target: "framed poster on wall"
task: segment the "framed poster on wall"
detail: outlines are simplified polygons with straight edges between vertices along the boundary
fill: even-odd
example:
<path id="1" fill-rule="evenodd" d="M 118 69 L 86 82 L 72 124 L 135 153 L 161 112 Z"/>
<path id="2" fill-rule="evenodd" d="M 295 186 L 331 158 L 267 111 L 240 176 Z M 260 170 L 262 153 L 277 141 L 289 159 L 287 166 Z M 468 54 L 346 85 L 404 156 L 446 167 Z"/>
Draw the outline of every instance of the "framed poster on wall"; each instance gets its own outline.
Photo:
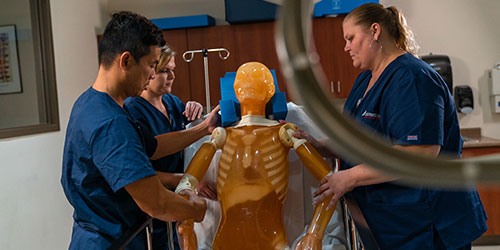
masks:
<path id="1" fill-rule="evenodd" d="M 0 94 L 17 93 L 22 91 L 18 54 L 17 44 L 16 29 L 16 25 L 7 25 L 5 26 L 0 26 Z"/>

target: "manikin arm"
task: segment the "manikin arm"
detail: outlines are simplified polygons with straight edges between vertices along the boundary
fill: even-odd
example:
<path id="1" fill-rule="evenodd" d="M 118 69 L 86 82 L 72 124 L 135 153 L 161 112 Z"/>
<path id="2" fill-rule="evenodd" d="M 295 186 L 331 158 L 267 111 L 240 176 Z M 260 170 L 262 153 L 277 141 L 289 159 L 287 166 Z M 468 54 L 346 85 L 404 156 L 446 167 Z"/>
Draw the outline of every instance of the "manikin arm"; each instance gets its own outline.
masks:
<path id="1" fill-rule="evenodd" d="M 280 132 L 280 138 L 282 143 L 290 147 L 293 147 L 301 160 L 317 181 L 323 180 L 326 176 L 332 173 L 331 169 L 314 147 L 304 139 L 298 139 L 293 136 L 293 133 L 298 130 L 295 125 L 288 123 L 281 127 Z M 312 220 L 310 225 L 307 230 L 306 234 L 299 242 L 294 249 L 321 249 L 322 245 L 321 245 L 324 234 L 335 208 L 330 209 L 326 209 L 327 206 L 332 199 L 332 195 L 331 195 L 315 206 Z"/>
<path id="2" fill-rule="evenodd" d="M 185 173 L 175 191 L 178 194 L 184 190 L 188 189 L 197 192 L 198 183 L 201 181 L 209 167 L 212 159 L 217 149 L 222 148 L 226 137 L 224 128 L 217 128 L 213 131 L 211 141 L 204 142 L 191 161 Z M 187 220 L 178 223 L 177 228 L 179 239 L 179 243 L 182 249 L 187 250 L 197 250 L 197 242 L 196 235 L 194 231 L 194 220 Z M 182 197 L 188 198 L 186 195 L 180 194 Z"/>

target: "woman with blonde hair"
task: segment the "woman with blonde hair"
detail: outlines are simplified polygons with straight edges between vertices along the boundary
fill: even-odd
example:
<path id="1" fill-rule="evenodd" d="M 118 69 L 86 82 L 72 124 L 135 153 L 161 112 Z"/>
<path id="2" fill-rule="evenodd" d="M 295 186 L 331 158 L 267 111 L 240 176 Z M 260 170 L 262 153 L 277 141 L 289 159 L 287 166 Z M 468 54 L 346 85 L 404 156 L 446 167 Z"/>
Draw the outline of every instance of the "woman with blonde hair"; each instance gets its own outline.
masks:
<path id="1" fill-rule="evenodd" d="M 204 136 L 209 134 L 208 131 L 216 126 L 218 122 L 217 115 L 218 107 L 212 111 L 207 119 L 187 130 L 185 124 L 201 117 L 203 107 L 199 102 L 189 101 L 185 104 L 176 96 L 171 93 L 175 77 L 175 52 L 167 46 L 163 46 L 160 57 L 155 69 L 155 77 L 149 83 L 138 97 L 129 98 L 124 102 L 124 107 L 139 125 L 144 127 L 154 135 L 169 133 L 177 133 L 175 142 L 160 146 L 168 155 L 159 159 L 155 159 L 151 161 L 157 175 L 164 186 L 170 190 L 174 190 L 182 177 L 184 171 L 182 150 Z M 153 249 L 179 249 L 175 227 L 172 223 L 157 220 L 153 220 Z M 215 187 L 202 180 L 199 187 L 199 195 L 211 199 L 216 199 Z"/>

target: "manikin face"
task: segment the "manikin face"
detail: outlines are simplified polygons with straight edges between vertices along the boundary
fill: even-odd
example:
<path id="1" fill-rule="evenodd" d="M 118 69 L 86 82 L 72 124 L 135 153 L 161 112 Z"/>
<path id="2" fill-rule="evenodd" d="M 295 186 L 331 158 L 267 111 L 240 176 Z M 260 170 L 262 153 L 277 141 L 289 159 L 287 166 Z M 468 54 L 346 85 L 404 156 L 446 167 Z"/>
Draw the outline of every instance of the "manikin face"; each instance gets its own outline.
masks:
<path id="1" fill-rule="evenodd" d="M 138 63 L 132 58 L 130 58 L 130 63 L 132 63 L 129 70 L 129 78 L 128 85 L 130 86 L 128 96 L 138 96 L 144 90 L 151 80 L 155 78 L 155 67 L 158 62 L 161 50 L 159 46 L 150 46 L 150 53 L 144 56 L 140 59 Z"/>
<path id="2" fill-rule="evenodd" d="M 266 66 L 257 62 L 248 62 L 239 67 L 234 84 L 236 96 L 242 106 L 247 104 L 254 105 L 266 104 L 274 94 L 275 89 L 273 76 Z"/>
<path id="3" fill-rule="evenodd" d="M 355 25 L 356 18 L 352 17 L 345 20 L 343 24 L 343 32 L 346 43 L 344 50 L 349 53 L 353 61 L 353 65 L 355 68 L 366 69 L 370 68 L 370 64 L 373 54 L 375 47 L 381 46 L 377 42 L 373 41 L 373 37 L 368 30 L 363 27 L 359 25 Z M 372 43 L 372 47 L 370 47 L 370 43 Z"/>
<path id="4" fill-rule="evenodd" d="M 172 56 L 164 68 L 158 70 L 156 74 L 154 79 L 150 81 L 149 85 L 146 87 L 146 91 L 153 93 L 157 96 L 171 93 L 173 83 L 175 79 L 175 69 L 176 65 L 174 56 Z"/>

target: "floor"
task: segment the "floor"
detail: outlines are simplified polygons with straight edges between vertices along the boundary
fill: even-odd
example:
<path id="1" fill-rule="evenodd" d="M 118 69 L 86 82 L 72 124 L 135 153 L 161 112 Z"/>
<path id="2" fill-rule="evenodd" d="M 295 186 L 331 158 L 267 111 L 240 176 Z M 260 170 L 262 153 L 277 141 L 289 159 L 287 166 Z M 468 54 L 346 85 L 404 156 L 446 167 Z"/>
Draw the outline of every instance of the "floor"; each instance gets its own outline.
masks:
<path id="1" fill-rule="evenodd" d="M 473 245 L 472 250 L 500 250 L 500 246 L 474 246 Z"/>

